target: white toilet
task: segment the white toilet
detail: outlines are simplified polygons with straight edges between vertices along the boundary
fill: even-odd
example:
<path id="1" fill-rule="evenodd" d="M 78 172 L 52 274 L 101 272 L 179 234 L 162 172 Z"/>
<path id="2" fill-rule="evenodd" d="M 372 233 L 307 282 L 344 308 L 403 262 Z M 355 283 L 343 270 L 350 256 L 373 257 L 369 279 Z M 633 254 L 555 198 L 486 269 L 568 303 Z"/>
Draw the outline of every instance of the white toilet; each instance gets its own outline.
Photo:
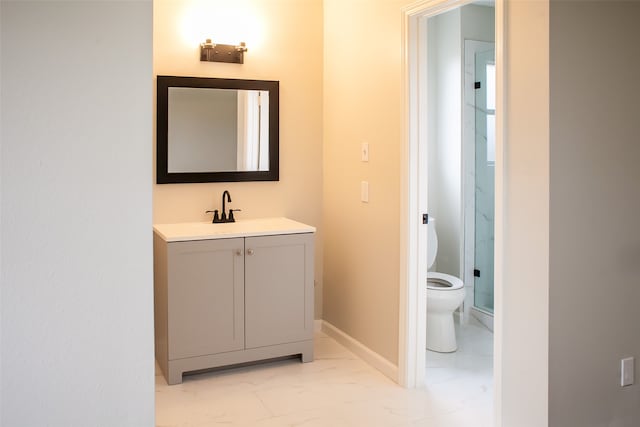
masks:
<path id="1" fill-rule="evenodd" d="M 453 313 L 463 302 L 465 295 L 464 284 L 461 279 L 448 274 L 428 271 L 427 276 L 427 321 L 426 344 L 427 349 L 438 352 L 454 352 L 457 348 L 454 325 Z M 433 218 L 429 218 L 428 235 L 428 268 L 431 268 L 436 258 L 438 242 Z"/>

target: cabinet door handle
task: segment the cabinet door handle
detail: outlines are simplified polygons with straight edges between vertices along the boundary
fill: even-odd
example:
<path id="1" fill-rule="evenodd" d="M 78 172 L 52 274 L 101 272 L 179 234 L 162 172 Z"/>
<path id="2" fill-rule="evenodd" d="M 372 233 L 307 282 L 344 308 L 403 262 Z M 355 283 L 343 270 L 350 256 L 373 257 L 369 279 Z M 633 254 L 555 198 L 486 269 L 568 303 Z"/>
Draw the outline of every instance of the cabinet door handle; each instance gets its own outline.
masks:
<path id="1" fill-rule="evenodd" d="M 243 255 L 243 251 L 241 249 L 237 249 L 239 250 L 236 250 L 236 254 L 237 256 L 241 256 Z"/>
<path id="2" fill-rule="evenodd" d="M 248 249 L 247 252 L 247 254 L 251 256 L 252 255 L 254 254 L 254 250 L 252 249 Z"/>

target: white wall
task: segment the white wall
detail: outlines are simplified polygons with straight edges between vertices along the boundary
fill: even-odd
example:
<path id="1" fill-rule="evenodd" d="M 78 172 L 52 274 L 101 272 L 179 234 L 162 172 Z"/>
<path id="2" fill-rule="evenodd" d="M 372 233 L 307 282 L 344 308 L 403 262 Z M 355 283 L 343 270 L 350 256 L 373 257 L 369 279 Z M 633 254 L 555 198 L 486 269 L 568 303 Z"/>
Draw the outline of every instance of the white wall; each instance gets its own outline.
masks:
<path id="1" fill-rule="evenodd" d="M 151 234 L 151 196 L 152 4 L 148 1 L 106 2 L 1 2 L 1 157 L 1 275 L 2 345 L 1 358 L 2 426 L 154 426 L 154 385 Z"/>
<path id="2" fill-rule="evenodd" d="M 439 207 L 439 191 L 440 169 L 438 166 L 438 134 L 437 130 L 439 103 L 438 92 L 438 62 L 435 60 L 438 52 L 439 34 L 438 16 L 427 18 L 421 18 L 427 20 L 426 28 L 427 38 L 427 59 L 426 63 L 427 71 L 427 126 L 426 126 L 427 138 L 427 207 L 429 215 L 437 220 L 440 216 Z M 437 255 L 431 268 L 432 271 L 438 271 Z M 443 236 L 439 236 L 439 240 L 443 240 Z"/>
<path id="3" fill-rule="evenodd" d="M 467 5 L 461 8 L 461 22 L 462 40 L 473 40 L 491 42 L 495 40 L 495 7 L 471 5 Z"/>
<path id="4" fill-rule="evenodd" d="M 637 44 L 640 39 L 640 3 L 603 1 L 578 3 L 552 0 L 550 8 L 551 83 L 551 172 L 550 239 L 549 426 L 614 427 L 636 427 L 640 422 L 640 377 L 635 375 L 636 385 L 623 388 L 619 385 L 621 358 L 636 357 L 636 369 L 640 369 L 640 310 L 640 283 L 637 266 L 640 259 L 640 240 L 638 183 L 640 179 L 640 148 L 637 124 L 640 113 L 640 88 L 637 83 L 640 67 Z"/>
<path id="5" fill-rule="evenodd" d="M 460 272 L 461 224 L 461 149 L 462 127 L 462 72 L 461 9 L 455 9 L 446 13 L 430 18 L 427 27 L 435 27 L 433 35 L 428 29 L 430 35 L 435 39 L 435 52 L 429 52 L 429 61 L 435 62 L 435 73 L 432 77 L 435 81 L 435 132 L 435 147 L 429 153 L 429 169 L 435 169 L 435 179 L 429 182 L 429 212 L 435 207 L 432 216 L 436 218 L 435 225 L 438 236 L 438 250 L 436 260 L 437 271 L 458 276 Z"/>

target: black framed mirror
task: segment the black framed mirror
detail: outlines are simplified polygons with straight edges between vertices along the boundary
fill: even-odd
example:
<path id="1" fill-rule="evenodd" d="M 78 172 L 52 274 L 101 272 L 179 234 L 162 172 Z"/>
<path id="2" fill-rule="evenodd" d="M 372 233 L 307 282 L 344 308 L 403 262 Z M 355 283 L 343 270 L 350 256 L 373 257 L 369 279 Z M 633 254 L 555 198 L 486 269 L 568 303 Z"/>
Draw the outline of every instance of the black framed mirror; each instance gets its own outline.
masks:
<path id="1" fill-rule="evenodd" d="M 157 76 L 157 183 L 188 183 L 254 181 L 279 181 L 279 81 L 273 81 L 170 76 Z"/>

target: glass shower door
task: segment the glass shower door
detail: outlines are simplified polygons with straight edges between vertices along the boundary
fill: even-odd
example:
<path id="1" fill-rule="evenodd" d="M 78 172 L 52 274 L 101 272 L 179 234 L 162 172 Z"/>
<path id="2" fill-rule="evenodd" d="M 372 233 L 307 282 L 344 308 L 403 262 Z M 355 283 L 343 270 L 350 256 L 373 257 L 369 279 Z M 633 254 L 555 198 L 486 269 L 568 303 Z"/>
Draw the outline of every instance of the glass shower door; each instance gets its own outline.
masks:
<path id="1" fill-rule="evenodd" d="M 474 306 L 483 311 L 493 314 L 494 306 L 494 215 L 495 149 L 495 59 L 494 49 L 475 54 L 475 196 L 475 237 L 474 300 Z"/>

